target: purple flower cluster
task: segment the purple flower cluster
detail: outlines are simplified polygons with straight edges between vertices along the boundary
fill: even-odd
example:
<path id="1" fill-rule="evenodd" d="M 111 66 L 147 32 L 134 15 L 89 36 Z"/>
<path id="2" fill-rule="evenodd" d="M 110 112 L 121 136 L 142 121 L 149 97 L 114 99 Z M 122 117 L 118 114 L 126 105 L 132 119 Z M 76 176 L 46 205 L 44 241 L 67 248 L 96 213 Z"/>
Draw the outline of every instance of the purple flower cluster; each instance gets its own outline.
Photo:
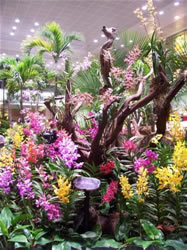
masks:
<path id="1" fill-rule="evenodd" d="M 12 176 L 12 172 L 9 169 L 5 168 L 1 168 L 0 175 L 1 175 L 0 182 L 0 187 L 6 195 L 7 194 L 10 192 L 10 185 L 13 184 Z"/>
<path id="2" fill-rule="evenodd" d="M 21 157 L 17 159 L 17 169 L 19 174 L 18 178 L 17 185 L 16 185 L 19 191 L 20 196 L 23 198 L 23 197 L 27 197 L 29 199 L 33 199 L 35 195 L 34 196 L 34 192 L 32 192 L 32 181 L 31 179 L 32 175 L 31 171 L 31 167 L 26 159 L 22 157 Z"/>
<path id="3" fill-rule="evenodd" d="M 153 164 L 154 161 L 158 159 L 158 155 L 154 152 L 152 150 L 148 150 L 148 148 L 145 152 L 146 159 L 142 158 L 136 159 L 135 163 L 134 164 L 134 168 L 137 173 L 139 172 L 140 168 L 147 168 L 147 169 L 149 173 L 153 173 L 154 169 L 155 171 L 155 166 Z"/>
<path id="4" fill-rule="evenodd" d="M 59 205 L 58 203 L 54 204 L 49 203 L 49 201 L 47 201 L 47 199 L 45 195 L 42 195 L 37 201 L 36 199 L 35 205 L 36 203 L 36 207 L 41 207 L 47 212 L 48 218 L 50 221 L 55 220 L 59 218 L 63 215 L 60 210 Z"/>
<path id="5" fill-rule="evenodd" d="M 74 167 L 75 168 L 81 168 L 83 164 L 84 163 L 78 163 L 76 162 L 77 160 L 80 156 L 78 153 L 77 147 L 69 137 L 59 133 L 58 135 L 58 139 L 53 143 L 49 145 L 47 145 L 46 150 L 46 152 L 45 150 L 47 156 L 52 157 L 50 158 L 54 161 L 56 161 L 58 157 L 60 160 L 64 162 L 64 164 L 70 168 Z"/>
<path id="6" fill-rule="evenodd" d="M 20 196 L 23 197 L 21 198 L 26 197 L 30 199 L 33 199 L 35 195 L 33 191 L 32 193 L 32 183 L 31 179 L 27 179 L 27 178 L 22 179 L 20 178 L 17 183 L 17 185 L 16 185 L 19 190 Z"/>

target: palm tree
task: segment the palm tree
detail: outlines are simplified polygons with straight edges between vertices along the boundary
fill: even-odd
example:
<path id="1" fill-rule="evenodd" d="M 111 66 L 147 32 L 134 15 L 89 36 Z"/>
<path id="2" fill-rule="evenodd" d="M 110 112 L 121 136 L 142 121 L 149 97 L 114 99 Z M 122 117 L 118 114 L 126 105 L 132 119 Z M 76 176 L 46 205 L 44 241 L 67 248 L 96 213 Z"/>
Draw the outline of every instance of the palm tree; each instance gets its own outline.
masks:
<path id="1" fill-rule="evenodd" d="M 26 54 L 30 54 L 32 49 L 38 46 L 39 50 L 38 54 L 41 56 L 45 53 L 48 53 L 52 55 L 55 64 L 57 65 L 57 64 L 65 51 L 70 51 L 70 47 L 69 46 L 72 41 L 77 40 L 79 41 L 83 39 L 82 38 L 79 34 L 66 34 L 62 31 L 60 27 L 56 22 L 51 22 L 53 23 L 48 23 L 41 29 L 39 34 L 38 36 L 31 39 L 25 40 L 22 45 L 23 49 Z M 55 83 L 55 87 L 54 94 L 57 95 L 57 84 L 58 78 L 56 74 Z"/>
<path id="2" fill-rule="evenodd" d="M 8 93 L 8 99 L 13 94 L 19 91 L 20 91 L 20 110 L 24 109 L 23 108 L 23 89 L 27 81 L 32 79 L 33 80 L 37 80 L 41 78 L 43 73 L 42 72 L 42 63 L 40 59 L 36 57 L 32 56 L 27 56 L 22 59 L 23 60 L 17 61 L 16 59 L 8 57 L 4 59 L 4 61 L 7 65 L 7 67 L 3 70 L 1 70 L 0 75 L 0 79 L 2 80 L 6 80 L 7 87 Z"/>

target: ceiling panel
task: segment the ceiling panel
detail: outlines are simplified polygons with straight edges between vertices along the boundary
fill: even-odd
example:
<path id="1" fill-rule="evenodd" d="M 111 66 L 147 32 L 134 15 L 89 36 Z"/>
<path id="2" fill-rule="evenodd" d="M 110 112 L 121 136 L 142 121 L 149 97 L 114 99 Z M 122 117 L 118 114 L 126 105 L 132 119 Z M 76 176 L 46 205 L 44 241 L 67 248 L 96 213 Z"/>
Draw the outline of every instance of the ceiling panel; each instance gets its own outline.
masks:
<path id="1" fill-rule="evenodd" d="M 141 7 L 146 4 L 146 0 L 31 0 L 0 0 L 0 53 L 6 53 L 13 56 L 20 53 L 20 45 L 22 40 L 25 39 L 28 34 L 33 35 L 30 31 L 32 28 L 37 29 L 34 25 L 36 21 L 40 23 L 40 27 L 46 23 L 54 20 L 59 23 L 65 32 L 72 32 L 74 31 L 81 32 L 85 38 L 84 42 L 76 42 L 72 44 L 72 48 L 76 51 L 73 55 L 74 61 L 87 55 L 88 51 L 94 52 L 97 51 L 105 39 L 101 37 L 101 29 L 103 25 L 116 27 L 118 31 L 129 28 L 132 28 L 139 31 L 143 30 L 133 12 L 137 7 Z M 174 6 L 175 0 L 154 0 L 154 3 L 158 10 L 158 11 L 162 10 L 165 12 L 163 16 L 159 16 L 160 22 L 167 36 L 187 27 L 187 19 L 186 15 L 187 11 L 187 0 L 179 0 L 179 6 Z M 10 32 L 12 31 L 12 26 L 16 26 L 17 28 L 14 36 L 10 36 Z M 14 23 L 15 18 L 19 18 L 21 22 L 18 24 Z M 177 15 L 181 16 L 180 19 L 176 21 L 173 17 Z M 94 39 L 98 39 L 99 41 L 96 45 L 93 41 Z"/>

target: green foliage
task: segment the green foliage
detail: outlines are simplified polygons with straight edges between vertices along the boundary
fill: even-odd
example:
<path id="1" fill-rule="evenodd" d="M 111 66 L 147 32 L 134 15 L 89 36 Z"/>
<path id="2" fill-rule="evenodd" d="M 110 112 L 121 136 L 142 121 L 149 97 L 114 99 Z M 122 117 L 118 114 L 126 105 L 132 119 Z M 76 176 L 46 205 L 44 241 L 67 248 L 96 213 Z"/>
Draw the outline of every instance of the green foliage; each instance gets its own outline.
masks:
<path id="1" fill-rule="evenodd" d="M 98 95 L 99 91 L 100 86 L 101 88 L 101 84 L 100 77 L 101 79 L 100 69 L 97 61 L 95 60 L 93 60 L 91 66 L 87 69 L 89 70 L 85 71 L 80 70 L 77 75 L 73 78 L 73 86 L 74 88 L 79 90 L 83 93 L 89 93 L 94 96 Z"/>

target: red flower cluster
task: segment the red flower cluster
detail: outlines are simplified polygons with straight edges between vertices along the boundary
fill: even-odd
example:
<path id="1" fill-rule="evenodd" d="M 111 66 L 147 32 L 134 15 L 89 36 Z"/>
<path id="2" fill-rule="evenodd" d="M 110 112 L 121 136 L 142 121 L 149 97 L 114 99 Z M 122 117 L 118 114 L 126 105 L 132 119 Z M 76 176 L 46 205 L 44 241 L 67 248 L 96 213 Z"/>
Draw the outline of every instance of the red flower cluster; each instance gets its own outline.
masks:
<path id="1" fill-rule="evenodd" d="M 26 157 L 26 160 L 33 163 L 37 163 L 38 158 L 43 158 L 44 156 L 44 145 L 40 144 L 42 145 L 36 145 L 33 140 L 28 140 L 27 144 L 22 144 L 21 147 L 21 154 Z"/>
<path id="2" fill-rule="evenodd" d="M 114 198 L 115 193 L 117 193 L 118 185 L 118 181 L 112 181 L 109 185 L 108 189 L 107 190 L 102 199 L 102 202 L 111 202 Z"/>
<path id="3" fill-rule="evenodd" d="M 110 161 L 106 163 L 103 165 L 102 163 L 99 167 L 100 171 L 104 172 L 105 175 L 109 174 L 114 168 L 115 167 L 115 163 L 112 161 Z"/>

